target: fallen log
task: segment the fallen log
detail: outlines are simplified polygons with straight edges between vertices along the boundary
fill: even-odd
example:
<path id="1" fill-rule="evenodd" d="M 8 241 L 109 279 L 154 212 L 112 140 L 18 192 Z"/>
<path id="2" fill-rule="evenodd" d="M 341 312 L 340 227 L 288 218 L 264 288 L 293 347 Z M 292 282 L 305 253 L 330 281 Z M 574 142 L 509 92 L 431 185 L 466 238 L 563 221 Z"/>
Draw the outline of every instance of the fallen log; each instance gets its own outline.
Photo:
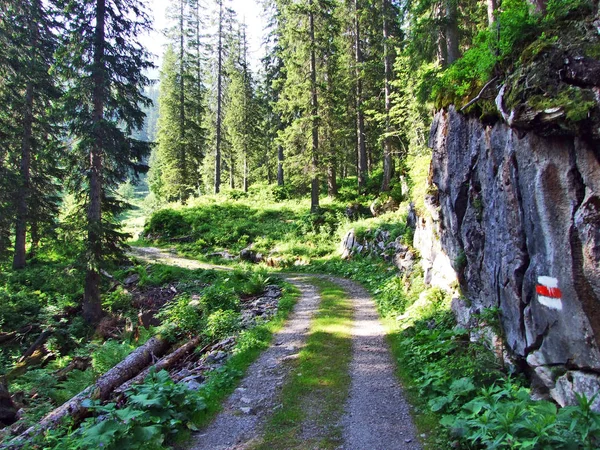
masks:
<path id="1" fill-rule="evenodd" d="M 89 387 L 59 407 L 49 413 L 37 424 L 29 428 L 8 443 L 8 449 L 17 449 L 23 446 L 26 440 L 42 432 L 59 424 L 62 419 L 69 415 L 76 422 L 82 421 L 88 409 L 83 406 L 83 402 L 88 399 L 97 400 L 106 400 L 114 389 L 136 375 L 156 358 L 164 354 L 169 345 L 165 340 L 154 337 L 143 345 L 135 350 L 122 361 L 99 378 L 94 385 Z"/>
<path id="2" fill-rule="evenodd" d="M 12 340 L 22 335 L 26 335 L 27 334 L 35 329 L 38 329 L 38 327 L 34 325 L 27 325 L 18 330 L 11 332 L 4 332 L 0 333 L 0 344 L 3 344 Z"/>
<path id="3" fill-rule="evenodd" d="M 7 382 L 11 382 L 16 378 L 22 375 L 32 368 L 39 367 L 44 367 L 48 362 L 56 357 L 55 354 L 47 352 L 45 348 L 38 348 L 30 355 L 16 363 L 14 367 L 5 376 Z"/>
<path id="4" fill-rule="evenodd" d="M 125 391 L 133 385 L 143 382 L 151 370 L 159 371 L 165 369 L 165 370 L 170 368 L 181 359 L 195 349 L 201 341 L 201 337 L 199 336 L 189 341 L 171 353 L 163 357 L 155 364 L 142 370 L 138 375 L 124 383 L 113 391 L 113 397 L 123 394 Z M 210 343 L 200 351 L 201 353 L 210 347 Z"/>

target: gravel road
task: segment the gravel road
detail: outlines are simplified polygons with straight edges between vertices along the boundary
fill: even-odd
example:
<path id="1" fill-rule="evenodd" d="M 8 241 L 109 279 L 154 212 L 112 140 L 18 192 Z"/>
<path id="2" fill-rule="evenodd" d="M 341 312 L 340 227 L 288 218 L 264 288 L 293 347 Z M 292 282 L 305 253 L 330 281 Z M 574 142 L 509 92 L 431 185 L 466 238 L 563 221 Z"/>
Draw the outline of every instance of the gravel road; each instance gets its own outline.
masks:
<path id="1" fill-rule="evenodd" d="M 264 352 L 250 367 L 240 385 L 226 401 L 222 410 L 211 424 L 199 434 L 195 435 L 189 448 L 193 450 L 209 450 L 244 449 L 259 436 L 263 424 L 277 405 L 278 394 L 290 367 L 285 360 L 296 355 L 305 342 L 313 314 L 318 310 L 320 300 L 315 287 L 307 283 L 304 277 L 290 277 L 286 279 L 301 290 L 302 294 L 284 328 L 274 336 L 272 346 Z"/>
<path id="2" fill-rule="evenodd" d="M 352 335 L 351 387 L 344 414 L 341 420 L 344 443 L 340 450 L 421 450 L 421 446 L 410 413 L 410 407 L 403 395 L 401 387 L 394 373 L 395 368 L 374 303 L 365 289 L 356 283 L 346 279 L 327 276 L 320 276 L 343 287 L 354 306 L 354 324 Z M 308 277 L 301 275 L 289 275 L 285 278 L 298 287 L 302 294 L 284 328 L 274 336 L 273 343 L 250 367 L 240 385 L 226 401 L 221 412 L 207 428 L 192 437 L 192 442 L 186 448 L 193 450 L 239 450 L 249 447 L 260 438 L 262 427 L 278 403 L 277 398 L 290 367 L 285 361 L 295 356 L 305 342 L 312 317 L 318 309 L 320 300 L 316 288 L 307 281 Z M 184 258 L 153 248 L 134 248 L 132 254 L 149 262 L 157 262 L 191 268 L 211 268 L 224 269 Z"/>

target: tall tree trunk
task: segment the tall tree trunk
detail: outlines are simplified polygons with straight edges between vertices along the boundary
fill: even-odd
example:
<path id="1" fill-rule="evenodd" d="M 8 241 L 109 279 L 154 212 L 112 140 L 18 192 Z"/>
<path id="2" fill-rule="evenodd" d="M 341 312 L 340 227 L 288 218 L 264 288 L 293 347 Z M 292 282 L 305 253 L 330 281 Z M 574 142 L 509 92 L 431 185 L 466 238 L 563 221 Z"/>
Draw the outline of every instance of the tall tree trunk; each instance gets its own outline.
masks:
<path id="1" fill-rule="evenodd" d="M 356 110 L 357 156 L 358 182 L 359 188 L 364 188 L 367 180 L 368 166 L 365 138 L 364 112 L 362 110 L 362 98 L 363 94 L 362 77 L 362 65 L 363 59 L 361 50 L 360 21 L 359 15 L 360 11 L 359 7 L 358 0 L 354 0 L 355 12 L 355 63 L 356 85 L 356 98 L 355 96 Z"/>
<path id="2" fill-rule="evenodd" d="M 179 153 L 178 158 L 180 183 L 179 190 L 180 199 L 185 205 L 188 195 L 186 187 L 188 180 L 186 155 L 185 134 L 186 134 L 185 125 L 186 112 L 185 109 L 185 85 L 184 81 L 185 71 L 185 66 L 184 62 L 185 57 L 184 36 L 184 0 L 180 0 L 179 31 L 180 36 L 179 61 L 179 144 Z"/>
<path id="3" fill-rule="evenodd" d="M 244 174 L 243 175 L 243 188 L 244 192 L 248 192 L 249 184 L 249 167 L 248 163 L 247 146 L 245 142 L 244 144 L 243 169 Z"/>
<path id="4" fill-rule="evenodd" d="M 336 168 L 336 164 L 335 159 L 329 162 L 327 169 L 327 175 L 328 195 L 330 198 L 334 198 L 338 195 L 337 175 Z"/>
<path id="5" fill-rule="evenodd" d="M 20 179 L 21 189 L 17 198 L 16 211 L 15 236 L 15 249 L 12 267 L 15 269 L 23 269 L 26 264 L 26 236 L 31 184 L 31 163 L 32 141 L 34 90 L 33 81 L 29 80 L 26 86 L 25 101 L 23 119 L 23 134 L 21 144 Z M 35 55 L 35 49 L 37 48 L 39 28 L 38 27 L 37 19 L 41 6 L 39 0 L 34 0 L 31 4 L 31 8 L 29 12 L 29 30 L 30 36 L 29 41 L 31 49 L 30 62 L 33 66 Z"/>
<path id="6" fill-rule="evenodd" d="M 317 213 L 319 209 L 319 190 L 318 167 L 318 142 L 319 134 L 318 111 L 317 77 L 316 76 L 316 63 L 315 34 L 314 23 L 313 0 L 309 0 L 309 7 L 310 8 L 309 15 L 310 41 L 310 65 L 311 87 L 311 103 L 312 125 L 312 167 L 313 177 L 311 183 L 311 213 Z"/>
<path id="7" fill-rule="evenodd" d="M 284 171 L 283 167 L 284 157 L 284 152 L 283 147 L 280 143 L 277 147 L 278 151 L 278 163 L 277 178 L 277 182 L 278 186 L 283 186 L 284 184 Z"/>
<path id="8" fill-rule="evenodd" d="M 100 280 L 99 265 L 102 257 L 101 220 L 101 200 L 103 187 L 102 172 L 102 160 L 103 146 L 101 129 L 104 113 L 105 77 L 104 59 L 105 41 L 105 19 L 106 9 L 105 0 L 96 0 L 96 10 L 95 15 L 96 21 L 94 43 L 94 66 L 92 70 L 93 96 L 93 112 L 92 117 L 94 129 L 97 130 L 90 151 L 89 188 L 88 225 L 88 250 L 91 259 L 88 263 L 88 268 L 86 273 L 83 304 L 82 309 L 84 319 L 89 323 L 97 323 L 102 315 L 100 292 Z"/>
<path id="9" fill-rule="evenodd" d="M 487 7 L 488 23 L 491 29 L 493 27 L 496 21 L 497 0 L 487 0 Z"/>
<path id="10" fill-rule="evenodd" d="M 222 44 L 222 33 L 223 11 L 223 4 L 222 0 L 219 0 L 219 14 L 218 37 L 218 62 L 217 97 L 217 107 L 216 130 L 216 151 L 215 155 L 214 184 L 214 193 L 220 193 L 221 175 L 221 126 L 222 116 L 221 118 L 222 110 L 222 55 L 223 51 Z"/>
<path id="11" fill-rule="evenodd" d="M 383 34 L 384 83 L 385 103 L 385 134 L 383 144 L 384 149 L 383 162 L 383 176 L 381 190 L 383 192 L 389 191 L 391 179 L 393 174 L 393 165 L 391 141 L 389 136 L 390 130 L 391 88 L 390 90 L 391 72 L 391 65 L 389 43 L 388 16 L 389 10 L 388 0 L 382 0 Z"/>
<path id="12" fill-rule="evenodd" d="M 447 51 L 446 65 L 450 65 L 460 57 L 459 44 L 458 13 L 458 0 L 445 0 L 446 23 L 445 32 Z"/>
<path id="13" fill-rule="evenodd" d="M 234 175 L 234 160 L 233 153 L 232 151 L 231 156 L 229 162 L 229 175 L 230 181 L 229 179 L 230 188 L 233 189 L 235 188 Z"/>
<path id="14" fill-rule="evenodd" d="M 249 181 L 248 152 L 248 142 L 250 138 L 250 133 L 251 133 L 248 114 L 248 100 L 251 94 L 251 91 L 249 87 L 249 79 L 247 63 L 247 49 L 246 28 L 244 28 L 243 33 L 243 84 L 244 88 L 243 105 L 243 124 L 244 130 L 243 153 L 243 191 L 248 193 Z"/>
<path id="15" fill-rule="evenodd" d="M 547 5 L 547 0 L 528 0 L 529 2 L 533 7 L 536 14 L 544 15 L 546 11 Z"/>
<path id="16" fill-rule="evenodd" d="M 27 255 L 28 259 L 34 258 L 37 254 L 39 247 L 40 238 L 38 221 L 34 219 L 30 223 L 30 238 L 31 242 L 29 254 Z"/>
<path id="17" fill-rule="evenodd" d="M 20 176 L 21 188 L 17 198 L 16 213 L 15 251 L 12 265 L 13 269 L 23 269 L 26 264 L 26 234 L 28 218 L 28 203 L 30 196 L 30 187 L 31 181 L 30 177 L 33 110 L 34 94 L 33 83 L 29 80 L 26 89 L 24 119 L 23 120 L 23 135 L 21 149 Z"/>

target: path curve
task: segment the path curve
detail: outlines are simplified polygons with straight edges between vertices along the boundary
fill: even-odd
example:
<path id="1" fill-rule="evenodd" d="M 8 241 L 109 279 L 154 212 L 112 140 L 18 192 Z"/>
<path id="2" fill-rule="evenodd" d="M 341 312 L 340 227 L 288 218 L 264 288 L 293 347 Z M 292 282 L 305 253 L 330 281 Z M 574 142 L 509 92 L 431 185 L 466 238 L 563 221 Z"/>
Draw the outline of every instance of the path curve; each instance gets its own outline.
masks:
<path id="1" fill-rule="evenodd" d="M 421 450 L 421 446 L 410 413 L 410 406 L 404 397 L 400 384 L 395 375 L 395 366 L 373 300 L 365 289 L 359 284 L 349 280 L 332 276 L 309 275 L 327 279 L 341 286 L 346 292 L 354 307 L 354 323 L 352 333 L 352 361 L 350 367 L 351 384 L 349 395 L 341 422 L 343 429 L 343 450 Z M 280 274 L 300 289 L 302 294 L 284 328 L 274 336 L 273 343 L 250 367 L 240 385 L 225 402 L 222 410 L 208 427 L 192 438 L 192 444 L 186 447 L 192 450 L 237 450 L 246 448 L 260 437 L 261 430 L 269 415 L 276 406 L 278 394 L 290 367 L 285 361 L 296 354 L 304 344 L 311 319 L 319 305 L 319 297 L 315 287 L 307 282 L 307 275 L 293 274 Z M 131 254 L 148 262 L 177 265 L 191 269 L 200 268 L 230 270 L 230 268 L 202 263 L 154 248 L 135 247 Z"/>

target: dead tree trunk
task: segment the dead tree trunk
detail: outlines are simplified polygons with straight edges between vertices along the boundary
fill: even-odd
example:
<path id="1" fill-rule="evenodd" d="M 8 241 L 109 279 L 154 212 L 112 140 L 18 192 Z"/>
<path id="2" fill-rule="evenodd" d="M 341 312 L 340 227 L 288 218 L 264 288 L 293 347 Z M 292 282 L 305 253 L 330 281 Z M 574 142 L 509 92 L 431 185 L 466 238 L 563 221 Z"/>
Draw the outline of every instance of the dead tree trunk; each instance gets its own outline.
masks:
<path id="1" fill-rule="evenodd" d="M 168 347 L 168 342 L 153 336 L 147 343 L 135 350 L 125 359 L 99 378 L 95 384 L 89 387 L 70 400 L 48 414 L 37 424 L 29 428 L 9 443 L 9 448 L 20 448 L 26 440 L 32 437 L 58 425 L 66 416 L 70 416 L 76 423 L 85 416 L 87 410 L 83 405 L 84 400 L 93 399 L 106 400 L 113 390 L 135 376 L 156 358 L 164 354 Z"/>
<path id="2" fill-rule="evenodd" d="M 223 29 L 222 25 L 223 19 L 223 4 L 222 0 L 219 0 L 219 13 L 218 36 L 218 51 L 217 96 L 217 106 L 216 129 L 216 150 L 215 154 L 214 183 L 214 193 L 216 194 L 220 192 L 221 177 L 221 144 L 222 100 L 222 60 L 223 52 L 222 37 Z"/>
<path id="3" fill-rule="evenodd" d="M 363 86 L 362 85 L 362 66 L 363 58 L 361 48 L 360 25 L 359 14 L 360 12 L 358 0 L 355 0 L 354 4 L 355 8 L 355 65 L 356 87 L 355 99 L 356 113 L 357 152 L 358 170 L 358 184 L 361 189 L 365 187 L 367 179 L 368 167 L 367 154 L 365 138 L 365 132 L 364 113 L 362 109 Z"/>
<path id="4" fill-rule="evenodd" d="M 383 162 L 383 175 L 381 191 L 385 192 L 390 190 L 390 185 L 393 172 L 392 146 L 389 134 L 390 130 L 391 91 L 390 84 L 392 74 L 391 69 L 391 62 L 389 44 L 389 34 L 387 17 L 389 8 L 388 4 L 388 0 L 382 0 L 383 34 L 384 83 L 385 101 L 385 133 L 383 145 L 384 149 Z"/>

